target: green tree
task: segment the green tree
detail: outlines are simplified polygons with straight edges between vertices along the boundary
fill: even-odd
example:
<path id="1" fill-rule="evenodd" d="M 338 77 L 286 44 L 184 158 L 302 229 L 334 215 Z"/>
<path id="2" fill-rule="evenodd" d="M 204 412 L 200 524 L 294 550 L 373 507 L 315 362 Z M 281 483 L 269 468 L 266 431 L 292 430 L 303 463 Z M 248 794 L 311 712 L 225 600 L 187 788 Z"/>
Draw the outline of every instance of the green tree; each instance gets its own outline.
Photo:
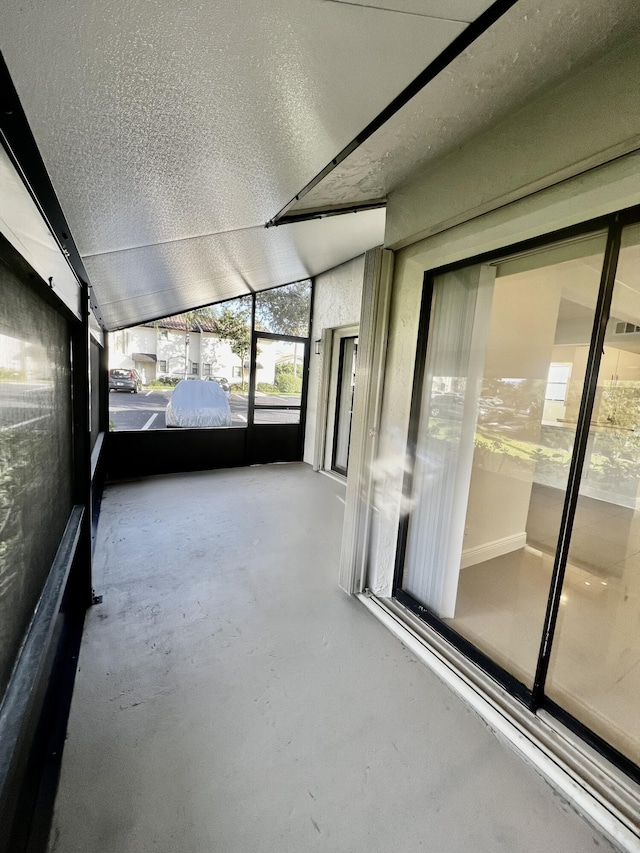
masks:
<path id="1" fill-rule="evenodd" d="M 283 334 L 307 337 L 309 330 L 310 299 L 311 289 L 310 282 L 303 281 L 261 292 L 256 295 L 256 329 Z"/>
<path id="2" fill-rule="evenodd" d="M 251 330 L 243 314 L 225 307 L 215 318 L 217 332 L 221 338 L 229 341 L 232 352 L 240 358 L 241 364 L 241 379 L 243 390 L 245 385 L 245 361 L 250 351 L 251 343 Z"/>

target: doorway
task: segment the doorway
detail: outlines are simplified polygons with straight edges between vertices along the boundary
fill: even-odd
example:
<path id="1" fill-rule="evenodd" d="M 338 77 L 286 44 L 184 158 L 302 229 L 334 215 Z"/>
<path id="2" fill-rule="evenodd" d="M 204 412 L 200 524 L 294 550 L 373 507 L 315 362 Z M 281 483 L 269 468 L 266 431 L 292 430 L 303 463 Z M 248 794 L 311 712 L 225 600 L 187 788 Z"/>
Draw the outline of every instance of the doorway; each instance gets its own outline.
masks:
<path id="1" fill-rule="evenodd" d="M 254 332 L 252 348 L 251 380 L 249 394 L 248 447 L 249 465 L 277 461 L 296 461 L 301 459 L 304 433 L 304 413 L 308 364 L 308 338 L 260 332 Z"/>
<path id="2" fill-rule="evenodd" d="M 351 325 L 323 330 L 323 350 L 328 355 L 323 362 L 318 409 L 318 427 L 314 466 L 315 470 L 324 470 L 340 477 L 347 477 L 358 346 L 359 325 Z"/>
<path id="3" fill-rule="evenodd" d="M 337 387 L 331 461 L 331 469 L 342 476 L 347 476 L 352 420 L 358 345 L 358 336 L 340 337 Z"/>

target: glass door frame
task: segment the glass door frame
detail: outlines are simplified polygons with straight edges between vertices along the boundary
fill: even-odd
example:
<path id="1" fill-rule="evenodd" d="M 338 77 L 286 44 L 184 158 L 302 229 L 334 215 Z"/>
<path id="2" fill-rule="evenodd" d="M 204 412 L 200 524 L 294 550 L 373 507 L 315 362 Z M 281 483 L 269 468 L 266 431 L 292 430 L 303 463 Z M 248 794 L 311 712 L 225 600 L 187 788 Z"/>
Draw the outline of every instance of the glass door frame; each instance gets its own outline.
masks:
<path id="1" fill-rule="evenodd" d="M 338 364 L 336 398 L 330 466 L 331 470 L 346 478 L 347 474 L 349 449 L 347 452 L 347 466 L 343 467 L 336 464 L 336 458 L 338 443 L 340 418 L 343 413 L 341 411 L 341 404 L 343 383 L 345 378 L 344 374 L 346 343 L 347 341 L 356 340 L 355 347 L 354 359 L 357 359 L 358 335 L 357 333 L 353 335 L 347 335 L 340 337 L 339 354 Z M 351 436 L 351 427 L 353 411 L 353 394 L 351 402 L 348 446 L 350 446 Z M 353 375 L 355 378 L 355 369 Z"/>
<path id="2" fill-rule="evenodd" d="M 247 423 L 248 445 L 248 464 L 255 464 L 263 461 L 259 449 L 261 434 L 269 432 L 275 434 L 275 439 L 284 439 L 290 451 L 284 450 L 287 459 L 278 461 L 301 461 L 303 455 L 306 418 L 310 353 L 310 337 L 281 334 L 255 330 L 255 319 L 252 328 L 250 361 L 251 365 L 249 385 Z M 255 397 L 257 386 L 256 378 L 257 370 L 258 343 L 260 340 L 289 342 L 302 345 L 304 352 L 302 363 L 302 384 L 300 403 L 293 405 L 274 405 L 256 403 Z M 300 415 L 297 423 L 255 423 L 255 411 L 275 409 L 285 411 L 299 411 Z"/>
<path id="3" fill-rule="evenodd" d="M 633 779 L 640 783 L 640 767 L 545 695 L 545 688 L 572 532 L 589 435 L 591 416 L 596 396 L 599 371 L 615 281 L 623 227 L 640 222 L 640 205 L 618 212 L 444 266 L 425 271 L 424 275 L 407 445 L 407 464 L 403 484 L 403 498 L 409 507 L 413 494 L 413 465 L 416 455 L 420 425 L 420 413 L 425 375 L 435 279 L 442 274 L 541 248 L 550 244 L 606 230 L 607 237 L 581 400 L 554 562 L 533 685 L 531 689 L 438 617 L 402 588 L 410 519 L 410 511 L 402 516 L 399 524 L 392 595 L 507 690 L 533 713 L 544 709 Z"/>

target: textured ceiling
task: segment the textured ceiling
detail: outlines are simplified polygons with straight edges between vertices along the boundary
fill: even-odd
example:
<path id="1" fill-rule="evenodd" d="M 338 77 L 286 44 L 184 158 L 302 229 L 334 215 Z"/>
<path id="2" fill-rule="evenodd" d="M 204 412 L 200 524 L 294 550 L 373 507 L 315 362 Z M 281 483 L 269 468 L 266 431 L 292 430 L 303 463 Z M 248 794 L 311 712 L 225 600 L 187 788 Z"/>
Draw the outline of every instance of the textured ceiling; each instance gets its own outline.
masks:
<path id="1" fill-rule="evenodd" d="M 312 189 L 287 210 L 287 214 L 383 198 L 399 186 L 418 168 L 423 168 L 458 148 L 537 95 L 597 60 L 640 30 L 640 3 L 636 0 L 555 0 L 545 3 L 534 0 L 521 0 L 406 105 Z M 402 6 L 415 5 L 409 0 L 403 0 Z"/>
<path id="2" fill-rule="evenodd" d="M 349 5 L 357 5 L 377 9 L 391 10 L 403 13 L 458 21 L 471 22 L 485 10 L 489 4 L 486 0 L 331 0 Z"/>
<path id="3" fill-rule="evenodd" d="M 266 230 L 260 227 L 193 238 L 179 242 L 169 242 L 156 246 L 134 248 L 85 258 L 85 263 L 91 282 L 100 282 L 99 317 L 107 328 L 115 328 L 179 312 L 188 308 L 226 299 L 312 276 L 331 268 L 383 242 L 385 213 L 380 209 L 294 224 L 281 228 Z M 211 296 L 215 286 L 215 300 Z M 122 282 L 128 283 L 123 291 Z"/>
<path id="4" fill-rule="evenodd" d="M 350 3 L 331 0 L 209 0 L 55 0 L 10 0 L 4 3 L 0 47 L 91 281 L 105 323 L 111 328 L 144 319 L 146 312 L 156 315 L 246 292 L 245 282 L 255 278 L 261 288 L 280 284 L 302 271 L 317 272 L 381 242 L 380 215 L 341 217 L 342 226 L 315 223 L 305 229 L 305 257 L 298 257 L 298 237 L 258 229 L 292 197 L 489 4 L 489 0 L 393 0 L 389 3 Z M 340 233 L 339 250 L 327 253 L 325 235 Z M 123 251 L 147 247 L 132 260 L 123 261 Z M 359 222 L 368 223 L 367 239 Z M 133 295 L 136 309 L 126 305 Z"/>

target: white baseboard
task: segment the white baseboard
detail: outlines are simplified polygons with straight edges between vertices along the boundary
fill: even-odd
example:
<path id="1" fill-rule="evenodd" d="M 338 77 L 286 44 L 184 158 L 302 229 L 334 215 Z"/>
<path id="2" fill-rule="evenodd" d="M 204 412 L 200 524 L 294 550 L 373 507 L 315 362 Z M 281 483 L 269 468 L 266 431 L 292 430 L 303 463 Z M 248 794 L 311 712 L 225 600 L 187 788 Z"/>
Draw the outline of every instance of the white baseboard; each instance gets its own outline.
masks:
<path id="1" fill-rule="evenodd" d="M 461 568 L 466 568 L 523 548 L 526 546 L 526 531 L 502 538 L 471 548 L 463 550 L 461 564 Z"/>

